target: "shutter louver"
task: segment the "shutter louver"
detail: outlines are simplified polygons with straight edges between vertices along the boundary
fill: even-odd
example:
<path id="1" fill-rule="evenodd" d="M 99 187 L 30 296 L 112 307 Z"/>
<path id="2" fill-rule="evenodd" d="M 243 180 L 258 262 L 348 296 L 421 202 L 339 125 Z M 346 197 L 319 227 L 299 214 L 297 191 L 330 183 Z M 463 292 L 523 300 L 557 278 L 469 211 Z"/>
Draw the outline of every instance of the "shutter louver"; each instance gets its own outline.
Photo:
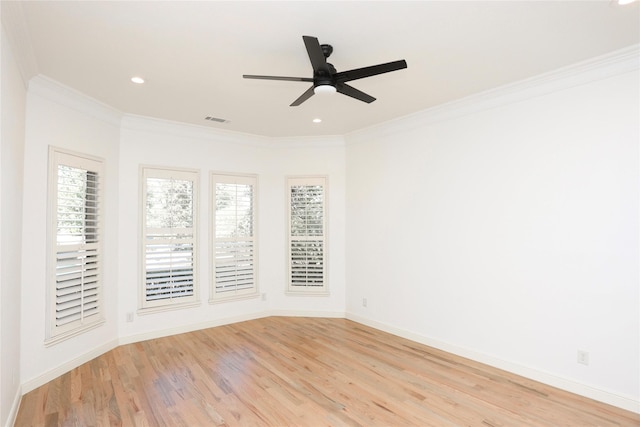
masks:
<path id="1" fill-rule="evenodd" d="M 146 189 L 145 243 L 144 254 L 145 263 L 144 296 L 146 303 L 156 303 L 165 304 L 195 296 L 194 253 L 195 243 L 194 226 L 194 184 L 193 180 L 167 178 L 147 177 L 145 181 Z"/>
<path id="2" fill-rule="evenodd" d="M 151 243 L 146 245 L 146 292 L 148 301 L 187 296 L 192 296 L 194 291 L 193 262 L 193 243 L 181 243 L 177 241 L 167 243 Z"/>
<path id="3" fill-rule="evenodd" d="M 215 266 L 215 277 L 214 298 L 222 298 L 248 294 L 256 292 L 255 273 L 254 232 L 254 186 L 255 179 L 244 177 L 214 176 L 216 209 L 214 222 L 215 244 L 214 262 Z M 240 183 L 236 181 L 249 181 L 246 183 Z"/>
<path id="4" fill-rule="evenodd" d="M 289 239 L 290 265 L 290 276 L 289 287 L 291 291 L 302 290 L 325 290 L 325 200 L 324 185 L 314 184 L 308 184 L 298 185 L 290 185 L 290 235 Z"/>
<path id="5" fill-rule="evenodd" d="M 98 314 L 98 292 L 99 282 L 98 253 L 97 249 L 75 248 L 71 246 L 63 252 L 58 250 L 56 272 L 55 321 L 56 327 L 63 326 L 71 322 L 83 320 Z"/>
<path id="6" fill-rule="evenodd" d="M 252 242 L 238 242 L 228 241 L 216 243 L 216 270 L 215 274 L 216 284 L 216 292 L 225 292 L 252 289 L 254 285 L 253 274 L 253 246 Z"/>
<path id="7" fill-rule="evenodd" d="M 56 243 L 53 281 L 51 337 L 64 336 L 75 331 L 94 324 L 102 320 L 101 305 L 101 257 L 100 176 L 98 172 L 101 168 L 100 162 L 56 152 L 53 157 L 56 180 L 55 195 L 55 217 Z"/>
<path id="8" fill-rule="evenodd" d="M 318 240 L 312 241 L 291 240 L 291 282 L 292 286 L 323 286 L 324 261 L 323 250 L 323 242 Z"/>

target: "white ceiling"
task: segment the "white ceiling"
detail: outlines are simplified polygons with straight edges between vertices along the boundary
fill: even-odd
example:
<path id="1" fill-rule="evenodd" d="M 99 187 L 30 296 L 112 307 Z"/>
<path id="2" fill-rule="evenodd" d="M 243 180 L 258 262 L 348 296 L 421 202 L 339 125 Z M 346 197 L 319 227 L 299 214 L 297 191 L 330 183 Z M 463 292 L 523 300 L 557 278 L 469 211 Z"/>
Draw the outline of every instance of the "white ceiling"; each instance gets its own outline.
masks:
<path id="1" fill-rule="evenodd" d="M 623 6 L 607 1 L 497 1 L 275 2 L 216 1 L 120 2 L 22 1 L 23 14 L 36 63 L 36 71 L 127 113 L 273 137 L 340 135 L 519 80 L 639 43 L 639 3 Z M 307 34 L 335 47 L 330 62 L 340 71 L 402 59 L 408 62 L 408 69 L 350 82 L 355 87 L 378 98 L 370 105 L 339 94 L 327 97 L 314 96 L 297 108 L 288 105 L 309 87 L 309 83 L 242 79 L 242 74 L 312 77 L 312 71 L 301 36 Z M 208 115 L 231 121 L 222 125 L 203 120 Z M 145 85 L 134 85 L 129 79 L 136 74 L 147 79 Z M 324 120 L 319 125 L 311 122 L 316 116 Z"/>

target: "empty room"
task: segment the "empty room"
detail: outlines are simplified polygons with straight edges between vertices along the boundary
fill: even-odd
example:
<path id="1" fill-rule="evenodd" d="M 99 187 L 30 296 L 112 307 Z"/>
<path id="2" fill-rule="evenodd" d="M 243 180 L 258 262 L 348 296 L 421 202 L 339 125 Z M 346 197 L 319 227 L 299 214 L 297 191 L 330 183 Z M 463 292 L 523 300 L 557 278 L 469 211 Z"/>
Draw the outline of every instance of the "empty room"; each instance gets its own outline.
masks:
<path id="1" fill-rule="evenodd" d="M 9 1 L 1 1 L 0 218 L 0 426 L 640 426 L 640 5 L 638 1 Z"/>

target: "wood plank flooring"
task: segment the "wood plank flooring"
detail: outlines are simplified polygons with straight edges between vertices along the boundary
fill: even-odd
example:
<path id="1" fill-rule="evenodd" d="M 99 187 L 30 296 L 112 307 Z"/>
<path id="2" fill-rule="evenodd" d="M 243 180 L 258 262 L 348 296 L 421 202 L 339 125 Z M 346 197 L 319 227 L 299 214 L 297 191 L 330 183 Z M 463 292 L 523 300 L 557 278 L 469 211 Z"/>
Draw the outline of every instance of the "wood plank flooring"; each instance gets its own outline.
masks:
<path id="1" fill-rule="evenodd" d="M 640 426 L 639 415 L 584 398 L 343 319 L 271 317 L 121 346 L 81 366 L 23 396 L 15 426 L 370 426 L 483 426 Z"/>

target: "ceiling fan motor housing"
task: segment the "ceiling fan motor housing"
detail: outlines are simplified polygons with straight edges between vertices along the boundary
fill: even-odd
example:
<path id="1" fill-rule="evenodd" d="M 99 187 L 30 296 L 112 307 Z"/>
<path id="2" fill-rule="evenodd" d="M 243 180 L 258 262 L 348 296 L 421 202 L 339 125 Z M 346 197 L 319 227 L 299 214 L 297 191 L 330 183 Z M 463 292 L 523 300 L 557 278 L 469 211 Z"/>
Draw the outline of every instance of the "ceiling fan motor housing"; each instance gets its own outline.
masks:
<path id="1" fill-rule="evenodd" d="M 333 65 L 329 63 L 326 63 L 328 69 L 328 73 L 326 70 L 318 70 L 314 72 L 314 87 L 325 85 L 330 85 L 336 87 L 336 82 L 335 75 L 337 71 Z M 328 46 L 327 44 L 322 46 Z"/>
<path id="2" fill-rule="evenodd" d="M 327 44 L 324 44 L 320 45 L 322 52 L 325 58 L 327 58 L 331 55 L 333 51 L 333 47 L 331 45 Z"/>

